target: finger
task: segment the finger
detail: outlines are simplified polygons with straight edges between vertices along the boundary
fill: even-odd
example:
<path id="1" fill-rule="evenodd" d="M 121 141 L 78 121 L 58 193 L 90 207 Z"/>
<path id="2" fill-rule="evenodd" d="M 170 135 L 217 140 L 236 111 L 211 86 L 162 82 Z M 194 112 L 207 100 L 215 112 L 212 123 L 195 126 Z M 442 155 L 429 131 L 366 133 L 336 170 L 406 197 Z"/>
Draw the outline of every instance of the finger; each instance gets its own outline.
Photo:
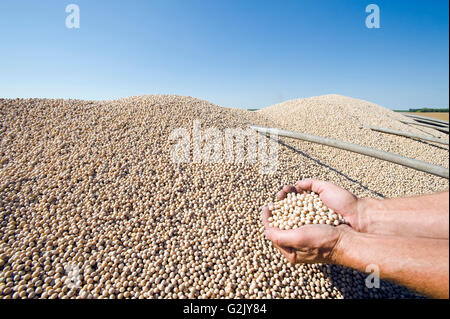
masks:
<path id="1" fill-rule="evenodd" d="M 278 192 L 276 196 L 277 198 L 277 200 L 281 200 L 285 198 L 286 197 L 286 193 L 282 190 Z"/>
<path id="2" fill-rule="evenodd" d="M 265 235 L 267 239 L 271 240 L 276 248 L 283 252 L 287 253 L 288 251 L 286 248 L 281 246 L 277 243 L 272 240 L 273 236 L 272 237 L 272 233 L 280 231 L 278 228 L 270 226 L 269 217 L 273 215 L 267 205 L 263 207 L 261 215 L 265 229 Z"/>
<path id="3" fill-rule="evenodd" d="M 283 185 L 283 190 L 285 193 L 296 192 L 296 188 L 292 185 L 285 185 L 284 187 Z"/>
<path id="4" fill-rule="evenodd" d="M 270 223 L 268 219 L 272 214 L 268 206 L 264 206 L 266 207 L 263 207 L 261 215 L 262 215 L 262 218 L 266 231 L 265 233 L 267 238 L 270 240 L 268 236 L 267 235 L 267 230 L 272 231 L 274 228 L 276 232 L 276 228 L 270 226 Z M 275 247 L 292 263 L 294 263 L 295 262 L 291 261 L 295 257 L 293 250 L 290 248 L 283 247 L 273 242 L 272 242 Z"/>
<path id="5" fill-rule="evenodd" d="M 288 247 L 294 247 L 295 244 L 302 239 L 298 237 L 302 234 L 296 230 L 281 230 L 277 228 L 271 227 L 269 227 L 266 231 L 266 237 L 270 240 L 275 244 L 279 246 L 287 248 Z"/>
<path id="6" fill-rule="evenodd" d="M 273 246 L 278 249 L 289 262 L 293 264 L 295 263 L 295 250 L 289 247 L 283 247 L 278 245 L 273 242 L 272 241 Z"/>
<path id="7" fill-rule="evenodd" d="M 299 192 L 303 192 L 308 190 L 316 193 L 320 193 L 322 191 L 323 181 L 318 180 L 309 178 L 307 179 L 301 180 L 296 183 L 296 190 Z"/>
<path id="8" fill-rule="evenodd" d="M 270 223 L 268 219 L 268 218 L 272 216 L 272 214 L 268 206 L 264 206 L 266 207 L 263 207 L 261 215 L 262 217 L 263 222 L 265 229 L 271 228 L 270 227 Z"/>
<path id="9" fill-rule="evenodd" d="M 286 185 L 284 186 L 283 186 L 282 190 L 277 193 L 277 195 L 276 195 L 278 200 L 281 200 L 285 198 L 287 193 L 294 192 L 296 192 L 296 188 L 294 186 L 290 185 Z"/>
<path id="10" fill-rule="evenodd" d="M 283 255 L 291 264 L 295 264 L 295 250 L 291 248 L 286 248 L 279 246 L 276 245 L 274 246 L 278 248 Z"/>

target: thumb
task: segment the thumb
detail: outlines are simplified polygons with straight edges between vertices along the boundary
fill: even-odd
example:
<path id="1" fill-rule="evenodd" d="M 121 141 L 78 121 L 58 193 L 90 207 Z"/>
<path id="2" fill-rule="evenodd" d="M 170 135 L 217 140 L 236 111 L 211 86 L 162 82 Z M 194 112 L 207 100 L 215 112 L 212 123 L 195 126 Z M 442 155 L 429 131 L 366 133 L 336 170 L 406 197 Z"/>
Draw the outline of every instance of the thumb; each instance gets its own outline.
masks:
<path id="1" fill-rule="evenodd" d="M 282 247 L 290 247 L 295 248 L 296 244 L 301 238 L 299 238 L 300 234 L 295 230 L 280 230 L 275 228 L 271 228 L 266 230 L 266 237 L 270 240 L 275 244 Z"/>

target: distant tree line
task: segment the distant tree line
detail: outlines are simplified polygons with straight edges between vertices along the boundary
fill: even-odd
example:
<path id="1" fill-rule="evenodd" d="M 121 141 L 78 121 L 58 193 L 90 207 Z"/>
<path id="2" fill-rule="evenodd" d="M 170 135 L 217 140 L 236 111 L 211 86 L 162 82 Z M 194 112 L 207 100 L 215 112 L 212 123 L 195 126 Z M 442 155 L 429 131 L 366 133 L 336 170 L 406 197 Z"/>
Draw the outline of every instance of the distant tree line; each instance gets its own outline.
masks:
<path id="1" fill-rule="evenodd" d="M 423 113 L 428 112 L 438 112 L 447 113 L 449 112 L 449 108 L 419 108 L 415 109 L 411 108 L 408 110 L 396 110 L 396 112 L 419 112 Z"/>

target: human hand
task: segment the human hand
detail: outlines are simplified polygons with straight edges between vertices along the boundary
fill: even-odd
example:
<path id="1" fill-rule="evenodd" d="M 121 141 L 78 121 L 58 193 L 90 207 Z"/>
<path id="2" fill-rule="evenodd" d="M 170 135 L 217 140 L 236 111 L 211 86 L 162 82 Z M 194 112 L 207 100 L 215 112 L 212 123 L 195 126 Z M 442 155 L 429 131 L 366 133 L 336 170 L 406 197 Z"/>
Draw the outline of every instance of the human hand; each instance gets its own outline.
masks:
<path id="1" fill-rule="evenodd" d="M 302 193 L 306 191 L 312 191 L 318 194 L 321 200 L 327 207 L 332 209 L 343 216 L 347 224 L 357 231 L 363 231 L 364 227 L 364 219 L 361 212 L 359 212 L 358 205 L 358 198 L 348 191 L 330 182 L 312 179 L 307 179 L 296 182 L 295 186 L 285 185 L 281 191 L 277 195 L 277 199 L 280 200 L 285 198 L 287 193 L 292 192 Z"/>
<path id="2" fill-rule="evenodd" d="M 270 226 L 268 218 L 272 215 L 268 207 L 263 207 L 262 217 L 266 231 L 266 237 L 273 242 L 273 243 L 291 263 L 331 263 L 335 262 L 335 251 L 343 234 L 352 230 L 352 228 L 357 231 L 362 227 L 357 207 L 358 199 L 351 193 L 329 182 L 322 181 L 312 179 L 308 179 L 297 182 L 295 186 L 287 185 L 277 194 L 277 199 L 281 200 L 285 198 L 287 193 L 292 192 L 302 193 L 306 191 L 312 191 L 318 194 L 323 203 L 327 206 L 343 216 L 348 225 L 340 225 L 336 227 L 325 225 L 307 225 L 291 230 L 282 230 Z"/>
<path id="3" fill-rule="evenodd" d="M 278 228 L 271 227 L 268 219 L 272 215 L 270 210 L 267 206 L 263 208 L 262 217 L 264 224 L 266 237 L 273 242 L 274 246 L 279 249 L 289 262 L 293 264 L 298 263 L 336 263 L 336 251 L 339 244 L 340 240 L 345 233 L 352 229 L 348 226 L 343 224 L 336 227 L 322 224 L 302 226 L 298 228 L 289 230 L 282 230 Z"/>

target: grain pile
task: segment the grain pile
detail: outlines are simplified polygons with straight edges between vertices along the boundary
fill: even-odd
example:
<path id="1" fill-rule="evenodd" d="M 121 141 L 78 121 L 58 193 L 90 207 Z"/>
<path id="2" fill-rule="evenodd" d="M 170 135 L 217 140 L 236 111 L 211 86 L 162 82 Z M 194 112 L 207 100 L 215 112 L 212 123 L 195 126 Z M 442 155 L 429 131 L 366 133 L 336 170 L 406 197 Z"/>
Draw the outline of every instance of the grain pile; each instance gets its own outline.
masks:
<path id="1" fill-rule="evenodd" d="M 29 99 L 0 99 L 0 298 L 310 298 L 415 297 L 409 290 L 384 281 L 379 289 L 367 289 L 364 283 L 366 275 L 343 267 L 323 265 L 290 265 L 264 237 L 260 214 L 261 207 L 269 203 L 281 186 L 306 177 L 314 177 L 332 181 L 360 196 L 376 196 L 377 192 L 389 196 L 438 191 L 448 187 L 447 180 L 374 160 L 368 160 L 327 148 L 289 140 L 280 140 L 301 151 L 279 146 L 278 168 L 274 174 L 260 174 L 258 165 L 246 163 L 174 163 L 169 156 L 173 144 L 168 137 L 175 128 L 184 127 L 192 134 L 192 122 L 199 120 L 204 128 L 215 127 L 219 130 L 250 125 L 275 126 L 343 138 L 404 153 L 442 165 L 448 165 L 448 151 L 414 141 L 359 132 L 361 123 L 370 118 L 371 124 L 397 125 L 390 111 L 348 98 L 331 96 L 306 100 L 316 111 L 294 118 L 295 110 L 288 114 L 294 121 L 284 121 L 276 107 L 257 112 L 221 108 L 205 101 L 187 97 L 161 95 L 135 97 L 111 101 L 96 101 Z M 364 118 L 359 118 L 357 109 L 340 117 L 330 112 L 342 113 L 342 102 L 350 102 L 351 108 L 366 107 Z M 342 121 L 336 128 L 333 121 Z"/>
<path id="2" fill-rule="evenodd" d="M 322 96 L 292 100 L 263 109 L 257 112 L 274 120 L 281 128 L 340 140 L 390 152 L 442 166 L 449 168 L 448 148 L 440 145 L 372 131 L 363 125 L 369 125 L 403 131 L 424 134 L 448 140 L 448 135 L 431 129 L 399 123 L 398 119 L 407 119 L 407 117 L 367 101 L 336 95 L 326 95 Z M 448 183 L 446 179 L 434 177 L 428 174 L 387 162 L 361 155 L 311 143 L 289 139 L 289 145 L 307 154 L 320 162 L 320 165 L 331 167 L 348 178 L 356 180 L 374 192 L 390 197 L 420 194 L 448 188 Z M 357 193 L 357 188 L 350 189 Z"/>

